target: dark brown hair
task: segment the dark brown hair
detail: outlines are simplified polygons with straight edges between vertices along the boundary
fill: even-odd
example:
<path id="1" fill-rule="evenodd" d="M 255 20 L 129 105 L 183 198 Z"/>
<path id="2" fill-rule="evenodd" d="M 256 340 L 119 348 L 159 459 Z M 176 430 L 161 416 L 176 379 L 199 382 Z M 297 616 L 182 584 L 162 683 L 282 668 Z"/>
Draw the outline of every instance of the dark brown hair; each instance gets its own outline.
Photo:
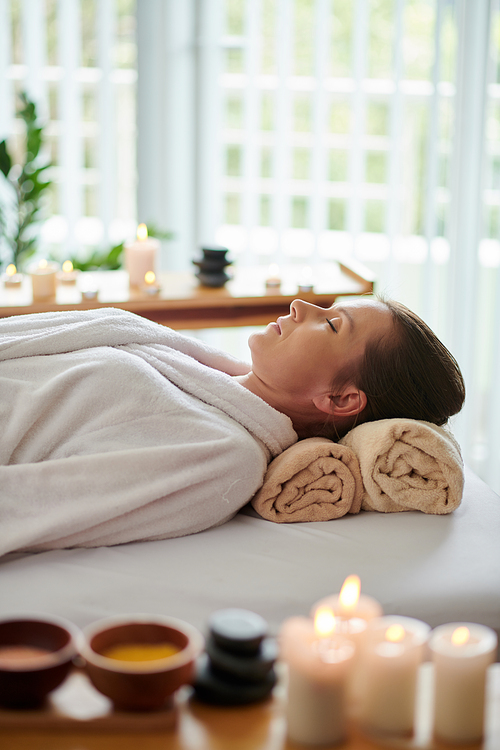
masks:
<path id="1" fill-rule="evenodd" d="M 395 418 L 408 418 L 426 421 L 443 426 L 450 417 L 460 411 L 465 399 L 465 384 L 458 364 L 453 356 L 423 320 L 399 302 L 379 299 L 390 311 L 393 324 L 392 332 L 367 343 L 363 355 L 352 365 L 339 374 L 333 387 L 333 392 L 350 382 L 354 384 L 367 395 L 367 405 L 359 415 L 342 424 L 330 425 L 339 437 L 357 424 L 380 419 Z"/>

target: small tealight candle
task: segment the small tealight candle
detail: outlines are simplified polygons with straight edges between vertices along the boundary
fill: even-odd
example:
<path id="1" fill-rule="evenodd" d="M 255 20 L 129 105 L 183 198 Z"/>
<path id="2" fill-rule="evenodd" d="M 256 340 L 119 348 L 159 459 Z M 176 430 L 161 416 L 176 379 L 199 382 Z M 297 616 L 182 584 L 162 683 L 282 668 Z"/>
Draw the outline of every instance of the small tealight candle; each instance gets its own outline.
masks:
<path id="1" fill-rule="evenodd" d="M 31 267 L 30 271 L 33 293 L 33 301 L 41 301 L 55 296 L 56 292 L 56 277 L 58 268 L 56 264 L 45 260 L 40 260 L 39 264 Z"/>
<path id="2" fill-rule="evenodd" d="M 325 608 L 317 611 L 315 619 L 297 617 L 287 620 L 281 629 L 280 638 L 281 657 L 288 667 L 288 686 L 286 712 L 288 737 L 295 742 L 313 745 L 338 744 L 345 738 L 346 712 L 346 693 L 347 681 L 355 650 L 354 643 L 335 632 L 336 619 L 331 611 Z"/>
<path id="3" fill-rule="evenodd" d="M 57 275 L 57 280 L 66 285 L 71 285 L 76 283 L 78 272 L 74 270 L 72 262 L 70 260 L 66 260 L 62 265 L 62 269 Z"/>
<path id="4" fill-rule="evenodd" d="M 96 281 L 93 275 L 86 273 L 81 277 L 80 289 L 82 296 L 83 300 L 96 300 L 98 296 L 99 289 Z"/>
<path id="5" fill-rule="evenodd" d="M 301 271 L 301 275 L 300 280 L 298 286 L 298 290 L 304 293 L 308 293 L 312 292 L 314 288 L 313 279 L 313 272 L 310 266 L 304 266 Z"/>
<path id="6" fill-rule="evenodd" d="M 435 674 L 434 711 L 434 732 L 437 738 L 456 744 L 480 742 L 484 731 L 485 699 L 486 676 L 488 668 L 495 660 L 497 641 L 496 633 L 488 627 L 471 623 L 451 623 L 437 627 L 432 633 L 429 643 Z"/>
<path id="7" fill-rule="evenodd" d="M 372 620 L 369 624 L 360 665 L 363 675 L 363 687 L 357 721 L 369 732 L 396 735 L 411 735 L 414 730 L 416 697 L 418 670 L 423 659 L 425 647 L 431 628 L 425 623 L 412 618 L 387 616 Z"/>
<path id="8" fill-rule="evenodd" d="M 20 287 L 22 282 L 22 275 L 19 273 L 17 273 L 17 267 L 13 264 L 9 264 L 3 277 L 4 285 L 5 287 L 10 288 Z"/>
<path id="9" fill-rule="evenodd" d="M 125 267 L 129 274 L 129 280 L 130 286 L 142 287 L 146 273 L 151 272 L 155 273 L 160 249 L 160 244 L 158 240 L 148 236 L 147 226 L 144 224 L 139 224 L 137 231 L 137 240 L 131 243 L 125 244 Z"/>
<path id="10" fill-rule="evenodd" d="M 279 273 L 279 266 L 273 263 L 269 267 L 268 272 L 268 276 L 265 281 L 266 291 L 279 291 L 281 286 L 281 279 Z"/>
<path id="11" fill-rule="evenodd" d="M 144 285 L 142 288 L 147 294 L 154 295 L 159 293 L 160 288 L 156 281 L 156 276 L 154 272 L 148 271 L 144 277 Z"/>

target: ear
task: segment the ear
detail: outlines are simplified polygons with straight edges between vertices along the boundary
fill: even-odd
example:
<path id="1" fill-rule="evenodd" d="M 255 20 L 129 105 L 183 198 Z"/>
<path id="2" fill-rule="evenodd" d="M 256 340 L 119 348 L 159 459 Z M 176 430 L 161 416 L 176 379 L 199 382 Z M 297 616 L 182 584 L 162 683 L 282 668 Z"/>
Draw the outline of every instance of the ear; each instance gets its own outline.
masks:
<path id="1" fill-rule="evenodd" d="M 367 403 L 367 398 L 365 393 L 354 386 L 347 386 L 341 394 L 335 395 L 328 393 L 323 394 L 313 398 L 313 402 L 316 408 L 325 413 L 341 417 L 353 416 L 362 412 Z"/>

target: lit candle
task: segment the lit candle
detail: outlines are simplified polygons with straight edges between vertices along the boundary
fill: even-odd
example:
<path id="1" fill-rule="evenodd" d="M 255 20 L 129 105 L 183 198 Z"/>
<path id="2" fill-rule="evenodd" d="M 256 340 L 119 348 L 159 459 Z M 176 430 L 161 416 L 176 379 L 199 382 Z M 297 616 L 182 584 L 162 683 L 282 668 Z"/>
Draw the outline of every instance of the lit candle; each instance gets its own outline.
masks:
<path id="1" fill-rule="evenodd" d="M 13 264 L 9 264 L 6 269 L 3 279 L 5 287 L 12 288 L 21 286 L 22 281 L 22 274 L 18 273 L 15 265 Z"/>
<path id="2" fill-rule="evenodd" d="M 62 269 L 57 275 L 57 280 L 64 284 L 67 285 L 75 284 L 79 272 L 74 270 L 72 262 L 70 260 L 66 260 L 62 265 Z"/>
<path id="3" fill-rule="evenodd" d="M 425 647 L 431 629 L 426 623 L 407 617 L 386 616 L 370 621 L 361 659 L 360 668 L 363 674 L 363 685 L 357 721 L 369 732 L 397 735 L 411 735 L 414 730 L 416 694 L 418 671 L 424 657 Z"/>
<path id="4" fill-rule="evenodd" d="M 144 283 L 143 290 L 148 294 L 153 295 L 157 294 L 160 290 L 159 286 L 156 282 L 156 277 L 154 272 L 148 271 L 144 277 Z"/>
<path id="5" fill-rule="evenodd" d="M 313 605 L 311 614 L 313 618 L 317 609 L 325 607 L 331 609 L 336 617 L 340 619 L 340 626 L 343 633 L 347 635 L 356 642 L 360 640 L 367 627 L 367 623 L 374 618 L 379 617 L 383 614 L 381 605 L 371 597 L 360 594 L 361 584 L 358 575 L 350 575 L 345 580 L 339 594 L 328 596 Z"/>
<path id="6" fill-rule="evenodd" d="M 40 260 L 39 264 L 31 267 L 30 271 L 33 293 L 33 301 L 45 300 L 55 296 L 56 292 L 56 277 L 58 268 L 56 264 L 45 260 Z"/>
<path id="7" fill-rule="evenodd" d="M 313 745 L 339 743 L 345 738 L 346 710 L 346 693 L 347 681 L 355 650 L 354 643 L 335 632 L 336 619 L 331 611 L 319 609 L 314 620 L 300 617 L 291 618 L 284 623 L 279 636 L 281 657 L 288 667 L 288 686 L 286 712 L 288 737 L 293 741 Z"/>
<path id="8" fill-rule="evenodd" d="M 151 272 L 156 273 L 160 245 L 159 240 L 147 236 L 149 235 L 145 224 L 139 224 L 137 231 L 137 240 L 131 243 L 125 244 L 125 267 L 129 274 L 129 282 L 131 286 L 139 287 L 143 285 L 146 273 Z"/>
<path id="9" fill-rule="evenodd" d="M 350 575 L 345 580 L 339 594 L 326 597 L 315 604 L 312 609 L 311 614 L 313 618 L 317 610 L 325 607 L 331 610 L 337 619 L 337 629 L 354 643 L 356 651 L 354 661 L 350 672 L 348 688 L 349 698 L 349 713 L 353 716 L 357 715 L 363 681 L 363 677 L 360 667 L 360 655 L 362 650 L 368 624 L 372 619 L 382 616 L 383 612 L 381 605 L 372 597 L 361 594 L 361 583 L 358 575 Z"/>
<path id="10" fill-rule="evenodd" d="M 281 284 L 281 279 L 279 273 L 279 266 L 273 263 L 269 267 L 268 272 L 268 276 L 265 282 L 266 290 L 271 291 L 279 291 Z"/>
<path id="11" fill-rule="evenodd" d="M 480 741 L 484 731 L 485 696 L 486 677 L 488 668 L 495 660 L 497 637 L 494 631 L 485 626 L 469 623 L 451 623 L 437 627 L 432 633 L 429 644 L 435 672 L 434 715 L 434 733 L 439 738 L 452 743 L 471 743 Z"/>

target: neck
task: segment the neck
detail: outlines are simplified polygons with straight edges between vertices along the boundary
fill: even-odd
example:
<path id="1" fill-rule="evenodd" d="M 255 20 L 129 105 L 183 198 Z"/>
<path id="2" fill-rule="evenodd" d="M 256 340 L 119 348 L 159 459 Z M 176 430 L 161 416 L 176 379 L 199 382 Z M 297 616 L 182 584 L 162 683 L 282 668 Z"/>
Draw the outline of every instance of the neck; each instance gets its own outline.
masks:
<path id="1" fill-rule="evenodd" d="M 264 384 L 252 371 L 245 375 L 234 377 L 238 382 L 267 403 L 273 408 L 289 417 L 291 420 L 294 428 L 300 438 L 309 437 L 314 433 L 314 429 L 317 424 L 322 421 L 321 415 L 309 401 L 301 402 L 299 398 L 294 401 L 293 406 L 290 403 L 290 399 L 286 399 L 282 393 L 273 390 Z"/>

